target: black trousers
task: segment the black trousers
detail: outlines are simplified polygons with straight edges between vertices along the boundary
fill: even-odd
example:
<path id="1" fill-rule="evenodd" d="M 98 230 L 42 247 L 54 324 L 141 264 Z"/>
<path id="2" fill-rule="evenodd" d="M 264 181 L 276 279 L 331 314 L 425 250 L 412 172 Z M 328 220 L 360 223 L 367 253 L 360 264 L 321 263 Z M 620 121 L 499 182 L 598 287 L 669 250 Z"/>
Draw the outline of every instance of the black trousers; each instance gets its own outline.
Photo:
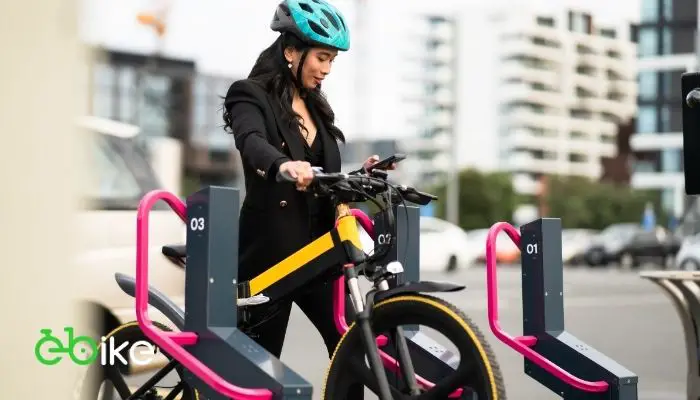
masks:
<path id="1" fill-rule="evenodd" d="M 293 302 L 298 306 L 320 333 L 326 347 L 330 360 L 341 337 L 335 326 L 333 310 L 333 282 L 321 282 L 312 283 L 287 300 L 279 300 L 273 305 L 262 305 L 250 307 L 248 311 L 248 322 L 245 331 L 250 337 L 274 356 L 280 359 Z M 351 388 L 347 398 L 360 400 L 364 399 L 364 385 L 358 384 Z M 350 298 L 346 295 L 346 320 L 349 325 L 353 320 L 353 309 Z M 326 368 L 325 365 L 319 367 Z"/>

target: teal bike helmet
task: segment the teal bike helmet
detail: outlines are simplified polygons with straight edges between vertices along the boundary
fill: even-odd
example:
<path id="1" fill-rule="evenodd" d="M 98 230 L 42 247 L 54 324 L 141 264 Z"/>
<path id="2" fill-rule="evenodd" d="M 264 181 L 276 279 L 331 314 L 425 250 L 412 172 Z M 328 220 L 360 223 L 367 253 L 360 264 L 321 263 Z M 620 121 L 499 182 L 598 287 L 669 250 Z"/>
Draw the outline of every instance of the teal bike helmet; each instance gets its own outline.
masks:
<path id="1" fill-rule="evenodd" d="M 278 6 L 270 26 L 272 30 L 282 33 L 292 33 L 303 41 L 313 46 L 318 45 L 332 48 L 342 51 L 347 51 L 350 46 L 350 35 L 345 21 L 338 9 L 324 0 L 284 0 Z"/>

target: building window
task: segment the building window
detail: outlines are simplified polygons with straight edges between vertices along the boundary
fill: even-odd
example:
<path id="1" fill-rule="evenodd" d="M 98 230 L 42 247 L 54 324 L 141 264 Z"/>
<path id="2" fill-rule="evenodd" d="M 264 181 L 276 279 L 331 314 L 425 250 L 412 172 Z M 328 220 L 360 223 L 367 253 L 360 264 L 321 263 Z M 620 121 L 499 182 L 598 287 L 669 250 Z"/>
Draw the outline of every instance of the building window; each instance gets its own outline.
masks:
<path id="1" fill-rule="evenodd" d="M 547 26 L 554 27 L 555 25 L 554 19 L 550 17 L 537 17 L 537 24 L 543 26 Z"/>
<path id="2" fill-rule="evenodd" d="M 663 149 L 661 155 L 661 168 L 662 172 L 680 172 L 684 169 L 682 167 L 681 156 L 681 150 L 677 149 Z"/>
<path id="3" fill-rule="evenodd" d="M 573 32 L 591 34 L 591 18 L 589 15 L 581 13 L 569 11 L 569 30 Z"/>
<path id="4" fill-rule="evenodd" d="M 653 106 L 645 105 L 639 107 L 636 130 L 637 133 L 653 133 L 657 132 L 657 109 Z"/>
<path id="5" fill-rule="evenodd" d="M 658 21 L 659 17 L 659 4 L 658 0 L 641 0 L 641 23 L 650 22 L 654 22 Z"/>
<path id="6" fill-rule="evenodd" d="M 657 73 L 653 71 L 641 71 L 638 76 L 638 94 L 640 100 L 655 100 L 658 96 L 659 91 L 658 84 Z"/>
<path id="7" fill-rule="evenodd" d="M 662 33 L 662 39 L 661 54 L 681 54 L 694 53 L 695 37 L 695 33 L 696 31 L 694 27 L 670 27 L 668 26 L 663 28 Z"/>
<path id="8" fill-rule="evenodd" d="M 116 89 L 115 85 L 116 75 L 116 70 L 113 65 L 105 64 L 96 64 L 93 77 L 93 90 L 92 115 L 104 118 L 114 118 L 116 104 L 114 96 Z"/>
<path id="9" fill-rule="evenodd" d="M 657 55 L 659 45 L 658 30 L 653 27 L 645 27 L 640 29 L 639 30 L 638 36 L 639 41 L 638 48 L 638 52 L 641 57 Z"/>
<path id="10" fill-rule="evenodd" d="M 679 70 L 675 70 L 665 71 L 661 74 L 662 82 L 662 87 L 660 92 L 665 100 L 676 101 L 680 101 L 682 96 L 681 85 L 681 75 L 685 72 L 684 68 Z"/>
<path id="11" fill-rule="evenodd" d="M 660 108 L 660 132 L 669 132 L 673 133 L 682 131 L 682 108 L 674 103 L 672 104 L 667 104 Z"/>
<path id="12" fill-rule="evenodd" d="M 601 36 L 611 38 L 616 38 L 616 31 L 612 29 L 601 29 L 600 34 Z"/>
<path id="13" fill-rule="evenodd" d="M 662 6 L 663 19 L 666 21 L 672 21 L 673 19 L 673 0 L 661 0 L 662 3 L 661 8 Z"/>

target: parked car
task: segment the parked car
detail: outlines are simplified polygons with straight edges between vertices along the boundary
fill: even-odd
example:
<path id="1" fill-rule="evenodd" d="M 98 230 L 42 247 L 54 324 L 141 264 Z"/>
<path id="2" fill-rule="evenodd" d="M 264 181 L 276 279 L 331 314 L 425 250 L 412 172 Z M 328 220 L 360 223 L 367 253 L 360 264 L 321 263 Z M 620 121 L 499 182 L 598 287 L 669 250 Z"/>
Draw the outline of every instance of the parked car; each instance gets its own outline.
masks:
<path id="1" fill-rule="evenodd" d="M 681 270 L 700 271 L 700 233 L 683 238 L 679 251 L 676 255 L 674 267 Z"/>
<path id="2" fill-rule="evenodd" d="M 562 232 L 562 260 L 565 265 L 573 265 L 582 264 L 586 250 L 595 236 L 598 232 L 594 230 L 586 229 L 564 229 Z"/>
<path id="3" fill-rule="evenodd" d="M 640 224 L 632 223 L 624 223 L 611 225 L 594 238 L 583 256 L 589 266 L 601 266 L 613 262 L 617 262 L 624 268 L 638 267 L 644 261 L 654 261 L 660 265 L 666 266 L 671 264 L 680 247 L 680 241 L 670 232 L 662 227 L 656 227 L 653 231 L 645 230 Z"/>
<path id="4" fill-rule="evenodd" d="M 80 126 L 87 131 L 91 175 L 84 194 L 86 205 L 79 215 L 78 222 L 82 232 L 77 262 L 81 272 L 80 306 L 88 310 L 93 320 L 91 335 L 105 335 L 122 323 L 136 320 L 133 298 L 122 292 L 113 276 L 118 272 L 135 277 L 136 239 L 136 211 L 140 200 L 147 192 L 162 187 L 149 163 L 147 153 L 135 142 L 140 129 L 135 126 L 101 118 L 88 117 L 80 120 Z M 163 245 L 184 243 L 186 230 L 182 221 L 165 203 L 158 203 L 149 214 L 149 284 L 160 290 L 180 306 L 184 306 L 185 271 L 162 255 L 161 249 Z M 149 314 L 153 320 L 172 326 L 158 310 L 149 307 Z"/>
<path id="5" fill-rule="evenodd" d="M 476 260 L 478 253 L 478 249 L 474 248 L 473 243 L 468 240 L 466 232 L 456 225 L 438 218 L 424 216 L 420 218 L 420 265 L 421 271 L 451 271 L 472 266 Z M 373 240 L 361 229 L 361 240 L 365 252 L 370 253 L 374 247 Z"/>
<path id="6" fill-rule="evenodd" d="M 505 232 L 501 232 L 497 237 L 496 242 L 496 259 L 498 264 L 516 264 L 520 262 L 520 250 Z M 468 239 L 472 246 L 478 249 L 478 254 L 477 259 L 479 263 L 485 263 L 486 257 L 486 243 L 489 229 L 478 229 L 467 231 Z"/>

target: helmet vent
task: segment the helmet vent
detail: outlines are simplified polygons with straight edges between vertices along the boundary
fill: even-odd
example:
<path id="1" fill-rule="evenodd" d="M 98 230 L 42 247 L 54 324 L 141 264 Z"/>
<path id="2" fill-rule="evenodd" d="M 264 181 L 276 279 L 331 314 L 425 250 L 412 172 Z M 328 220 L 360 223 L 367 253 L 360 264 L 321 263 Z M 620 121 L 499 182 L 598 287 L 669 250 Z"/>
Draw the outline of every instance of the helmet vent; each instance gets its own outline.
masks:
<path id="1" fill-rule="evenodd" d="M 324 28 L 329 28 L 330 26 L 329 21 L 328 23 L 327 19 L 323 18 L 324 19 L 320 19 L 320 21 Z"/>
<path id="2" fill-rule="evenodd" d="M 339 27 L 338 23 L 334 17 L 331 13 L 324 9 L 322 11 L 327 18 L 337 31 L 339 28 Z"/>
<path id="3" fill-rule="evenodd" d="M 308 21 L 308 23 L 311 29 L 316 33 L 324 37 L 329 38 L 329 36 L 325 30 L 320 26 L 313 21 Z"/>
<path id="4" fill-rule="evenodd" d="M 343 27 L 343 30 L 347 30 L 346 26 L 343 19 L 340 15 L 337 15 L 338 19 Z"/>
<path id="5" fill-rule="evenodd" d="M 299 7 L 305 11 L 312 14 L 313 13 L 313 9 L 306 3 L 299 3 Z"/>

